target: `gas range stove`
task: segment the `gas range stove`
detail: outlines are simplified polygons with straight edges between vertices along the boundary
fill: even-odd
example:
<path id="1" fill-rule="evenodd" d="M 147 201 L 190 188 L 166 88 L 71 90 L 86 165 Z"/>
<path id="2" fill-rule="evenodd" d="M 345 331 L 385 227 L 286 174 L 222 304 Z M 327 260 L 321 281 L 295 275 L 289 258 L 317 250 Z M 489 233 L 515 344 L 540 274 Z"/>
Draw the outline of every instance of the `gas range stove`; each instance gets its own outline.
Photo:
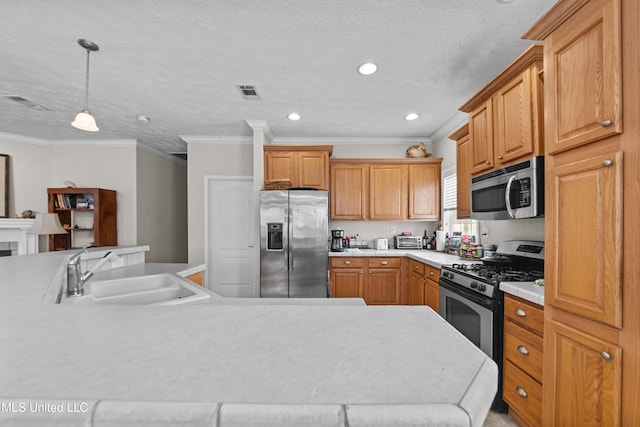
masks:
<path id="1" fill-rule="evenodd" d="M 500 244 L 497 252 L 499 257 L 492 261 L 488 259 L 483 263 L 444 265 L 442 269 L 441 277 L 452 284 L 463 287 L 490 298 L 497 298 L 500 282 L 531 282 L 544 277 L 544 243 L 532 241 L 506 241 Z"/>

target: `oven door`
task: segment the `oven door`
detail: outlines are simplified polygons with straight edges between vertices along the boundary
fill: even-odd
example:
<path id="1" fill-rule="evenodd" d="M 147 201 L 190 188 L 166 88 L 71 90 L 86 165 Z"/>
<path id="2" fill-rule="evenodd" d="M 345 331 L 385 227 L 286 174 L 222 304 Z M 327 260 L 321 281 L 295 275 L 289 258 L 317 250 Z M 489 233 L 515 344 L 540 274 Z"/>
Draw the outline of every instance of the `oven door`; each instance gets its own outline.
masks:
<path id="1" fill-rule="evenodd" d="M 494 353 L 494 314 L 492 310 L 492 300 L 457 285 L 448 283 L 441 277 L 440 284 L 440 303 L 439 307 L 440 315 L 486 354 L 490 357 L 495 360 L 496 356 Z"/>

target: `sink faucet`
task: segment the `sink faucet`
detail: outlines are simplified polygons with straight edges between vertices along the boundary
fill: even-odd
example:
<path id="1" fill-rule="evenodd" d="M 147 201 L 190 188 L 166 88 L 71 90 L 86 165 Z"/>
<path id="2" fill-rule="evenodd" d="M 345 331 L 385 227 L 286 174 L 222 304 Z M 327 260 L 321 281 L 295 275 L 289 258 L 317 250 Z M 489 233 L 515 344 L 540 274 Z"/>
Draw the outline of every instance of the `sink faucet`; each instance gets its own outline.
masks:
<path id="1" fill-rule="evenodd" d="M 109 251 L 103 257 L 93 268 L 84 273 L 81 272 L 80 265 L 80 257 L 87 251 L 87 247 L 71 256 L 67 262 L 67 296 L 82 296 L 84 293 L 84 286 L 89 279 L 93 276 L 95 272 L 100 268 L 108 261 L 114 262 L 117 259 L 117 255 Z"/>

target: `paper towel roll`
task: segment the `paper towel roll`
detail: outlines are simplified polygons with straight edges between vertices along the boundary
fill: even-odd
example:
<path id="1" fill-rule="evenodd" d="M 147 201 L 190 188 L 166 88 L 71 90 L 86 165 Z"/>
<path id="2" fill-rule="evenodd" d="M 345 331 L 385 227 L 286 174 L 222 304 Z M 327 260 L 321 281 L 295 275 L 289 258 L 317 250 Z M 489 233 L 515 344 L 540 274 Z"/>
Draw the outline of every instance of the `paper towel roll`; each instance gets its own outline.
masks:
<path id="1" fill-rule="evenodd" d="M 441 252 L 445 250 L 445 242 L 446 232 L 443 230 L 437 230 L 436 233 L 436 246 L 435 250 L 437 251 L 441 251 Z"/>

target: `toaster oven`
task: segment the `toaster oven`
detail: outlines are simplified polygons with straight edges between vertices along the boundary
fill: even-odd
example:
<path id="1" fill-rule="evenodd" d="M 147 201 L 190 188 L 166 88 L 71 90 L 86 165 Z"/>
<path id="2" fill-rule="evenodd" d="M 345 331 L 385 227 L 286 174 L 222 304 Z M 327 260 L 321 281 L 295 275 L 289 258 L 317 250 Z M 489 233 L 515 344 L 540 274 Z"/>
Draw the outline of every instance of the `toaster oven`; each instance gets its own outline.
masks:
<path id="1" fill-rule="evenodd" d="M 422 238 L 418 236 L 394 236 L 395 249 L 422 249 Z"/>

